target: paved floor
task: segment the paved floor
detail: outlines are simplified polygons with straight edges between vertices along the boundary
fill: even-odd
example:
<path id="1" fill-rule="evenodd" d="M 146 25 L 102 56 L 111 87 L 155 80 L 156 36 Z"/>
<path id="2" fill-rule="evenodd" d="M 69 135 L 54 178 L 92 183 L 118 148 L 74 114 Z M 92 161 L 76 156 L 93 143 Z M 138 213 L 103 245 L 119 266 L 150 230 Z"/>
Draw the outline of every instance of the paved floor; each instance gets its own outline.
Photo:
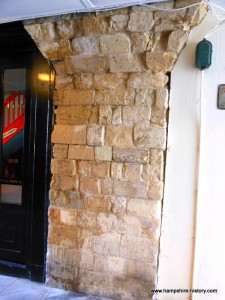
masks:
<path id="1" fill-rule="evenodd" d="M 73 299 L 80 300 L 108 300 L 105 298 L 100 298 L 93 296 L 89 296 L 82 294 L 69 292 L 51 288 L 46 287 L 45 285 L 29 281 L 30 280 L 4 276 L 0 275 L 0 300 L 75 300 Z"/>

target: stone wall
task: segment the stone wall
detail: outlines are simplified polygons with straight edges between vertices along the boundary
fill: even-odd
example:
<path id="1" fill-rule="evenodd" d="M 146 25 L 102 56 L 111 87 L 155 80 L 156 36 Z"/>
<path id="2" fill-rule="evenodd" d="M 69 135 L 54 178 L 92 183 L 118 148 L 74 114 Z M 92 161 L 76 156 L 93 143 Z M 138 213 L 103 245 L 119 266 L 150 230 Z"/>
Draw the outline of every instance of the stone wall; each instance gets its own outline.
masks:
<path id="1" fill-rule="evenodd" d="M 166 148 L 169 73 L 186 41 L 191 27 L 199 22 L 202 12 L 198 7 L 169 12 L 162 11 L 140 6 L 110 11 L 79 15 L 75 14 L 26 22 L 25 27 L 35 41 L 43 55 L 53 63 L 56 71 L 56 81 L 54 98 L 55 110 L 55 124 L 52 136 L 53 149 L 52 174 L 50 197 L 47 269 L 48 285 L 55 287 L 87 293 L 106 296 L 113 299 L 151 299 L 151 290 L 156 284 L 164 178 L 164 152 Z"/>

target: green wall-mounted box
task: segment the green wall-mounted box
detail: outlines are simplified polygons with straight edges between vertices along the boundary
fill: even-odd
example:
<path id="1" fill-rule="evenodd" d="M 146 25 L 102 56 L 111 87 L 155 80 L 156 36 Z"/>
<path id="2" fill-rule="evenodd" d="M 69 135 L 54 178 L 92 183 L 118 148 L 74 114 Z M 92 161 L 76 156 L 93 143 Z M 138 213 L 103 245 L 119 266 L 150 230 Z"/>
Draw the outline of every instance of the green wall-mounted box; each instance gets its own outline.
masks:
<path id="1" fill-rule="evenodd" d="M 212 44 L 208 40 L 204 39 L 202 41 L 197 44 L 196 48 L 195 65 L 197 69 L 203 70 L 210 67 L 212 58 Z"/>

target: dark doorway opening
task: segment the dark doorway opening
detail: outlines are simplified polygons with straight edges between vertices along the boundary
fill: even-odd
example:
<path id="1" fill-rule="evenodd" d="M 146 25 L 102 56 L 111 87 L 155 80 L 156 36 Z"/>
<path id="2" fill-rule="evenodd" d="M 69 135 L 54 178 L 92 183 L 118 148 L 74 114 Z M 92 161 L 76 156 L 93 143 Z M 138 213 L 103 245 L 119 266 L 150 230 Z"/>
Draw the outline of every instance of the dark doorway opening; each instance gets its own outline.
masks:
<path id="1" fill-rule="evenodd" d="M 0 90 L 0 274 L 10 275 L 28 278 L 35 281 L 45 282 L 45 270 L 47 239 L 47 213 L 49 201 L 48 195 L 50 179 L 51 142 L 50 137 L 52 125 L 52 111 L 53 71 L 50 65 L 43 57 L 21 22 L 0 25 L 0 75 L 1 79 Z M 38 76 L 42 73 L 46 76 Z"/>

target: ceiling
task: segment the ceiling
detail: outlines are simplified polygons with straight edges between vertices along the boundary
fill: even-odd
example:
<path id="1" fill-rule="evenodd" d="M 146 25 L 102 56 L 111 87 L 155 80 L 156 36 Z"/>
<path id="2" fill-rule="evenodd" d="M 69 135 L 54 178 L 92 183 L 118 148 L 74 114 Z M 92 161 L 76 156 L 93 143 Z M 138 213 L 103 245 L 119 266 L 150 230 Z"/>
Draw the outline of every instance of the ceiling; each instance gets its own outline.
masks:
<path id="1" fill-rule="evenodd" d="M 109 9 L 140 4 L 151 3 L 168 2 L 168 0 L 107 0 L 47 0 L 0 0 L 0 23 L 4 23 L 16 21 L 21 20 L 32 19 L 40 17 L 44 17 L 63 14 L 77 12 L 88 12 L 98 10 Z M 219 5 L 225 9 L 225 0 L 210 0 L 210 2 Z M 194 3 L 191 0 L 190 3 Z M 199 0 L 199 2 L 202 1 L 204 0 Z"/>

